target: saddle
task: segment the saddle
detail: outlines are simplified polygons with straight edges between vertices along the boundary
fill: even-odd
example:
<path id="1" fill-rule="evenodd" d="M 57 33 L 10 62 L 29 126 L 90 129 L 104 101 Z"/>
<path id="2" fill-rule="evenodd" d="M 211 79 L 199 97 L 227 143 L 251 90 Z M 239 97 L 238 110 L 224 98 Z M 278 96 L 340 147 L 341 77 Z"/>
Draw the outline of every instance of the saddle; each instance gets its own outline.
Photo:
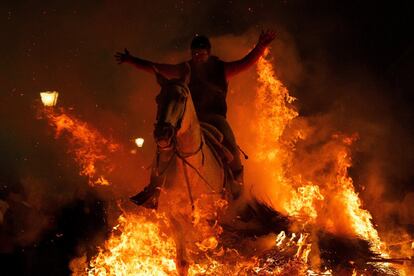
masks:
<path id="1" fill-rule="evenodd" d="M 223 139 L 224 139 L 223 135 L 217 128 L 210 124 L 204 122 L 200 122 L 201 129 L 204 136 L 205 142 L 210 148 L 212 150 L 213 154 L 217 160 L 218 161 L 223 165 L 225 165 L 229 163 L 234 159 L 233 155 L 223 144 Z"/>

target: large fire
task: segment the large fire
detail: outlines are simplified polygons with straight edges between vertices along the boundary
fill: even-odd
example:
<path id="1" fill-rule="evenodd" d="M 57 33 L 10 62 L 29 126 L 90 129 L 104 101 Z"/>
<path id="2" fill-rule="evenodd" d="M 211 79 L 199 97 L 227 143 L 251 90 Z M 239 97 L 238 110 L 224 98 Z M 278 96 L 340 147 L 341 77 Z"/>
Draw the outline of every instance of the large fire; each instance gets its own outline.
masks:
<path id="1" fill-rule="evenodd" d="M 386 248 L 373 225 L 370 213 L 362 208 L 362 203 L 354 189 L 352 178 L 348 174 L 348 170 L 351 166 L 350 147 L 357 137 L 356 135 L 349 136 L 337 134 L 333 134 L 331 140 L 327 142 L 326 147 L 319 155 L 318 160 L 322 165 L 327 151 L 331 156 L 329 162 L 333 169 L 321 174 L 326 174 L 322 177 L 318 175 L 311 175 L 305 176 L 306 167 L 295 168 L 295 145 L 300 139 L 305 140 L 310 130 L 302 126 L 291 126 L 292 121 L 299 115 L 291 105 L 295 99 L 290 96 L 286 88 L 276 77 L 271 62 L 263 57 L 258 64 L 259 85 L 256 103 L 258 112 L 259 128 L 257 160 L 268 172 L 266 182 L 274 185 L 267 185 L 257 195 L 275 209 L 285 213 L 291 217 L 295 217 L 301 222 L 299 226 L 303 229 L 309 224 L 316 224 L 318 228 L 334 233 L 345 235 L 355 235 L 369 241 L 372 250 L 382 256 L 387 258 Z M 288 127 L 291 135 L 284 136 Z M 281 188 L 285 194 L 280 194 Z M 334 208 L 334 212 L 328 210 Z"/>
<path id="2" fill-rule="evenodd" d="M 175 261 L 176 248 L 173 239 L 162 230 L 167 228 L 168 219 L 153 211 L 141 210 L 136 213 L 127 212 L 119 217 L 118 224 L 113 229 L 113 233 L 110 239 L 106 241 L 104 246 L 99 249 L 99 253 L 88 263 L 85 257 L 73 260 L 71 266 L 74 275 L 177 275 Z M 311 247 L 307 240 L 310 235 L 304 234 L 287 236 L 283 231 L 276 236 L 271 237 L 274 248 L 280 252 L 279 256 L 270 255 L 265 258 L 250 257 L 246 258 L 234 249 L 221 247 L 212 254 L 203 253 L 204 259 L 190 265 L 189 275 L 248 275 L 257 274 L 288 275 L 292 273 L 295 275 L 303 273 L 308 275 L 330 275 L 330 271 L 326 270 L 318 274 L 309 269 L 307 265 L 308 257 Z"/>
<path id="3" fill-rule="evenodd" d="M 258 64 L 259 86 L 257 94 L 257 104 L 259 112 L 259 122 L 260 130 L 257 144 L 261 145 L 257 153 L 257 160 L 262 163 L 266 168 L 272 171 L 268 176 L 271 183 L 276 183 L 275 187 L 285 186 L 290 193 L 280 206 L 274 206 L 276 210 L 281 210 L 290 216 L 303 218 L 307 222 L 321 222 L 328 217 L 322 210 L 330 207 L 330 200 L 333 199 L 344 207 L 337 210 L 344 213 L 354 233 L 372 242 L 378 250 L 382 247 L 377 231 L 372 226 L 370 213 L 361 208 L 361 202 L 354 190 L 352 180 L 348 175 L 348 169 L 351 165 L 349 154 L 349 147 L 356 138 L 337 134 L 332 136 L 333 145 L 330 149 L 331 154 L 335 154 L 333 174 L 328 176 L 324 183 L 318 183 L 318 179 L 306 178 L 301 174 L 296 174 L 292 167 L 296 142 L 300 139 L 306 139 L 307 130 L 303 128 L 292 128 L 293 135 L 287 138 L 283 137 L 285 130 L 299 114 L 290 105 L 294 99 L 289 95 L 287 90 L 275 76 L 271 62 L 263 57 Z M 342 231 L 335 228 L 335 221 L 325 221 L 326 229 L 335 232 Z M 321 154 L 320 163 L 324 162 Z M 271 196 L 269 204 L 273 202 Z"/>
<path id="4" fill-rule="evenodd" d="M 388 258 L 387 246 L 373 225 L 371 213 L 364 209 L 348 171 L 351 166 L 351 146 L 357 139 L 357 135 L 330 133 L 329 138 L 312 146 L 312 152 L 308 153 L 301 151 L 301 143 L 305 143 L 315 132 L 299 114 L 293 106 L 295 100 L 277 77 L 268 53 L 266 57 L 260 59 L 257 66 L 258 84 L 256 99 L 257 144 L 251 163 L 256 168 L 257 178 L 260 182 L 249 188 L 253 196 L 292 220 L 291 233 L 282 232 L 264 237 L 266 250 L 262 250 L 258 254 L 241 252 L 233 245 L 229 245 L 218 236 L 209 236 L 197 245 L 201 258 L 191 261 L 189 269 L 189 275 L 331 275 L 333 270 L 321 266 L 315 233 L 320 230 L 336 235 L 359 238 L 369 242 L 370 249 L 380 257 Z M 168 232 L 168 220 L 161 214 L 139 208 L 132 211 L 123 211 L 109 239 L 99 249 L 98 254 L 89 260 L 84 257 L 73 260 L 71 266 L 74 275 L 178 275 L 175 262 L 176 250 L 173 237 Z M 87 176 L 91 185 L 109 185 L 106 172 L 112 167 L 106 155 L 118 149 L 119 145 L 105 138 L 94 129 L 61 111 L 46 110 L 45 114 L 49 121 L 56 129 L 57 135 L 66 131 L 73 146 L 72 151 L 81 168 L 81 174 Z M 260 241 L 239 241 L 240 244 L 255 247 Z M 382 271 L 387 271 L 389 266 L 377 261 L 376 266 Z M 354 270 L 352 276 L 360 273 Z"/>

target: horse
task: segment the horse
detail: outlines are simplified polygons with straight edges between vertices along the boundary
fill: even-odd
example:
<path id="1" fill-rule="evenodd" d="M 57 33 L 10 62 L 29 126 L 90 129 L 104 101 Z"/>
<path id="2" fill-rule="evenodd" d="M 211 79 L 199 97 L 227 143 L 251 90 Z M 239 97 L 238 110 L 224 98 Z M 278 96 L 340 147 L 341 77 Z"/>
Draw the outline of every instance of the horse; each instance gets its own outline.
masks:
<path id="1" fill-rule="evenodd" d="M 156 96 L 157 110 L 156 121 L 153 134 L 157 149 L 151 175 L 150 183 L 143 191 L 130 199 L 135 203 L 154 208 L 166 214 L 169 220 L 170 230 L 176 245 L 176 267 L 180 275 L 186 275 L 189 267 L 189 252 L 194 255 L 198 252 L 203 251 L 214 250 L 217 245 L 217 237 L 221 230 L 218 221 L 218 216 L 230 198 L 226 184 L 227 176 L 223 161 L 207 140 L 201 124 L 198 120 L 196 112 L 188 85 L 189 81 L 190 69 L 187 63 L 183 77 L 179 79 L 168 79 L 156 71 L 157 81 L 161 88 L 160 93 Z M 209 129 L 214 131 L 214 127 L 208 125 Z"/>

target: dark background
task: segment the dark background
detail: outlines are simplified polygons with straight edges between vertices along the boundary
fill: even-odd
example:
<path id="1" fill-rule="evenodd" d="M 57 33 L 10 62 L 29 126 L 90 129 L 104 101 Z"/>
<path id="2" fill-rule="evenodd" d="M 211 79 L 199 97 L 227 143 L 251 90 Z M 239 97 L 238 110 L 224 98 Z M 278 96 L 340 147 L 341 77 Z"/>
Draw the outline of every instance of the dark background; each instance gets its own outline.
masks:
<path id="1" fill-rule="evenodd" d="M 36 119 L 36 103 L 40 91 L 59 90 L 59 102 L 74 109 L 77 115 L 106 134 L 125 142 L 136 135 L 150 139 L 154 107 L 153 98 L 156 87 L 152 77 L 115 63 L 113 53 L 128 47 L 134 55 L 165 62 L 177 62 L 188 57 L 188 46 L 194 34 L 201 33 L 212 37 L 214 41 L 227 41 L 217 48 L 219 52 L 245 51 L 253 46 L 261 29 L 274 28 L 279 35 L 273 48 L 278 74 L 294 96 L 298 98 L 301 116 L 335 115 L 337 130 L 360 133 L 360 143 L 356 146 L 352 173 L 358 188 L 367 178 L 365 171 L 374 163 L 381 179 L 378 183 L 382 191 L 379 196 L 370 194 L 374 189 L 360 189 L 374 215 L 380 216 L 381 210 L 376 211 L 369 203 L 371 196 L 387 205 L 388 218 L 409 229 L 414 222 L 411 213 L 410 199 L 414 190 L 413 103 L 411 77 L 414 54 L 412 13 L 406 1 L 390 2 L 368 1 L 123 1 L 119 5 L 112 1 L 5 1 L 0 4 L 1 59 L 0 67 L 0 198 L 9 205 L 0 223 L 0 248 L 2 267 L 7 267 L 11 274 L 58 275 L 69 273 L 68 261 L 80 252 L 89 251 L 102 239 L 106 230 L 105 207 L 108 203 L 87 186 L 87 180 L 77 175 L 76 165 L 62 148 L 63 143 L 53 139 L 53 132 L 44 121 Z M 245 42 L 241 47 L 235 42 L 227 37 L 236 37 Z"/>

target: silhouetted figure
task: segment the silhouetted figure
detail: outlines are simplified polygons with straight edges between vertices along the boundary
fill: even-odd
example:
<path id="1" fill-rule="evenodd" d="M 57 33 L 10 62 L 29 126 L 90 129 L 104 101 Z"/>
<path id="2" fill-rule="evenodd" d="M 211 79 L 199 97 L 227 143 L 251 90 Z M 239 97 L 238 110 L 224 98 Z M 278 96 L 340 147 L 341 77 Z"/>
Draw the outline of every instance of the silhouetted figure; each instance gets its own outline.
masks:
<path id="1" fill-rule="evenodd" d="M 218 57 L 211 55 L 211 45 L 209 39 L 204 36 L 198 35 L 194 37 L 191 43 L 191 52 L 192 56 L 191 60 L 177 64 L 166 64 L 158 63 L 142 59 L 131 55 L 126 48 L 123 53 L 119 52 L 114 55 L 119 64 L 124 63 L 128 63 L 134 65 L 138 69 L 152 73 L 156 71 L 170 78 L 178 78 L 183 74 L 185 67 L 185 63 L 189 63 L 191 70 L 191 78 L 189 83 L 189 87 L 196 111 L 199 120 L 210 124 L 217 128 L 224 136 L 223 143 L 231 152 L 234 157 L 230 164 L 229 164 L 236 182 L 241 186 L 243 182 L 243 167 L 240 158 L 240 153 L 232 130 L 226 118 L 227 109 L 226 98 L 228 87 L 228 79 L 254 65 L 263 54 L 266 47 L 275 39 L 275 33 L 271 31 L 261 32 L 256 45 L 246 56 L 239 60 L 228 62 L 222 61 Z"/>

